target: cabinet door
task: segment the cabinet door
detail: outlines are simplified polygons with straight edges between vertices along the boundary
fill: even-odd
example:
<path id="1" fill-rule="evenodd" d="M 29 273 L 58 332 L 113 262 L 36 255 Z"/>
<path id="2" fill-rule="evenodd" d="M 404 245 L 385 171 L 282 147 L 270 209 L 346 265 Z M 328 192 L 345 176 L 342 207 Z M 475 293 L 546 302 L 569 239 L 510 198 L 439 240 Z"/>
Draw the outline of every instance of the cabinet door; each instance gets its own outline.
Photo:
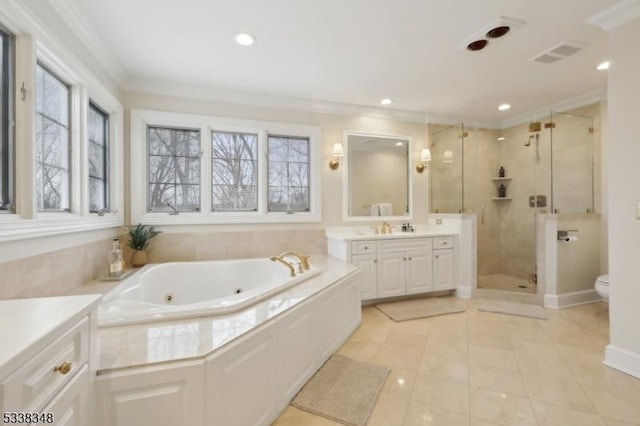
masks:
<path id="1" fill-rule="evenodd" d="M 406 267 L 405 263 L 406 253 L 402 252 L 395 252 L 393 253 L 380 253 L 378 259 L 378 297 L 386 297 L 397 296 L 406 294 L 405 279 L 405 271 Z"/>
<path id="2" fill-rule="evenodd" d="M 277 415 L 277 402 L 280 395 L 275 392 L 277 380 L 277 327 L 273 320 L 239 339 L 226 349 L 211 356 L 206 362 L 206 383 L 207 389 L 206 426 L 265 426 L 270 424 Z"/>
<path id="3" fill-rule="evenodd" d="M 406 253 L 407 261 L 407 294 L 413 294 L 434 291 L 433 278 L 433 259 L 431 250 L 411 250 Z"/>
<path id="4" fill-rule="evenodd" d="M 203 366 L 201 360 L 190 363 L 182 363 L 178 366 L 170 364 L 150 367 L 133 372 L 118 372 L 98 376 L 96 380 L 96 396 L 97 424 L 101 426 L 138 426 L 142 425 L 165 426 L 204 426 L 204 415 L 205 393 L 203 375 Z"/>
<path id="5" fill-rule="evenodd" d="M 54 424 L 60 426 L 85 426 L 90 424 L 88 417 L 89 400 L 88 402 L 90 384 L 88 368 L 86 364 L 82 369 L 54 398 L 40 413 L 53 413 L 54 419 Z"/>
<path id="6" fill-rule="evenodd" d="M 434 290 L 438 291 L 441 290 L 448 290 L 454 288 L 454 250 L 450 249 L 433 250 Z"/>
<path id="7" fill-rule="evenodd" d="M 360 296 L 361 300 L 373 299 L 377 297 L 377 255 L 375 253 L 371 254 L 352 255 L 352 264 L 361 269 L 359 281 L 360 291 Z"/>

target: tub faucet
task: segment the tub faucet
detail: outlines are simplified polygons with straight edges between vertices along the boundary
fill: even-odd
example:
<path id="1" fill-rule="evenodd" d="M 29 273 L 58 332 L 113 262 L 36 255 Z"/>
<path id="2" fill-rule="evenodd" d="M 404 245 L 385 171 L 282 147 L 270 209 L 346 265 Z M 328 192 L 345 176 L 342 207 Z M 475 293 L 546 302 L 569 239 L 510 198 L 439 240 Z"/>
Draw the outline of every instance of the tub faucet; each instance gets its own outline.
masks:
<path id="1" fill-rule="evenodd" d="M 171 209 L 173 210 L 169 211 L 169 215 L 178 215 L 179 213 L 179 211 L 169 202 L 167 202 L 166 205 L 167 206 Z"/>
<path id="2" fill-rule="evenodd" d="M 293 251 L 285 251 L 278 256 L 282 258 L 286 256 L 291 255 L 297 257 L 299 260 L 299 268 L 298 272 L 303 274 L 303 267 L 305 271 L 306 270 L 309 270 L 309 256 L 307 255 L 303 255 L 297 252 Z"/>
<path id="3" fill-rule="evenodd" d="M 290 271 L 290 277 L 296 277 L 295 270 L 292 264 L 283 259 L 282 257 L 278 256 L 274 256 L 270 257 L 270 261 L 278 262 L 286 266 Z"/>

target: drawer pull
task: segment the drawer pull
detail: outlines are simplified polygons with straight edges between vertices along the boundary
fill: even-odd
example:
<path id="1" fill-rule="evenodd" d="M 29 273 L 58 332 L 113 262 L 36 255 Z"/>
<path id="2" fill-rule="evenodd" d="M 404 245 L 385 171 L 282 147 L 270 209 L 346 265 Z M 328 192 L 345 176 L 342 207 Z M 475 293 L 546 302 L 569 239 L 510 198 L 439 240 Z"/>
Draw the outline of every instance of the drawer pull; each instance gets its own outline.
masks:
<path id="1" fill-rule="evenodd" d="M 72 363 L 70 362 L 65 361 L 59 365 L 54 368 L 54 372 L 58 372 L 63 375 L 65 375 L 69 373 L 72 367 Z"/>

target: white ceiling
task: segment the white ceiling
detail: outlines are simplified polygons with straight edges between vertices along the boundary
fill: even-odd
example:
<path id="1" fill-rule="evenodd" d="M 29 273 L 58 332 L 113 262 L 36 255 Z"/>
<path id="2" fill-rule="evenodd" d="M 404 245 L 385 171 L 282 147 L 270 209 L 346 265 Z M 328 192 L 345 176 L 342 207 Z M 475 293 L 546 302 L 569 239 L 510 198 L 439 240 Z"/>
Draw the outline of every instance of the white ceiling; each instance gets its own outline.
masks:
<path id="1" fill-rule="evenodd" d="M 50 0 L 70 27 L 109 67 L 115 79 L 127 90 L 139 90 L 143 87 L 192 87 L 260 96 L 270 96 L 362 106 L 379 107 L 380 98 L 389 97 L 395 101 L 388 109 L 461 117 L 473 117 L 482 121 L 508 119 L 581 96 L 604 93 L 607 72 L 596 72 L 595 66 L 607 58 L 607 37 L 602 30 L 585 23 L 586 19 L 614 4 L 615 0 L 329 0 L 315 2 L 294 0 Z M 525 25 L 479 52 L 471 52 L 455 47 L 501 16 L 526 21 Z M 554 64 L 533 63 L 529 59 L 566 40 L 585 44 L 585 50 Z M 233 43 L 232 34 L 245 30 L 257 37 L 257 43 L 248 49 Z M 506 113 L 498 113 L 497 106 L 505 101 L 514 107 Z"/>

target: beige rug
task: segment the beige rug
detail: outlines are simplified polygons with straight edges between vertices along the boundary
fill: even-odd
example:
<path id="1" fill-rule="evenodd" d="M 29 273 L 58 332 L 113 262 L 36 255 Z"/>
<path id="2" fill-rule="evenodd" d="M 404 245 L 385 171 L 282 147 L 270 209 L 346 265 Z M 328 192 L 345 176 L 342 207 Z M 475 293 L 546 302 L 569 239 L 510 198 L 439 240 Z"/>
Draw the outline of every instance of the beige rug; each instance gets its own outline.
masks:
<path id="1" fill-rule="evenodd" d="M 394 321 L 399 322 L 414 319 L 463 312 L 466 310 L 466 301 L 449 297 L 449 298 L 429 297 L 427 298 L 415 299 L 379 304 L 374 306 L 381 311 Z"/>
<path id="2" fill-rule="evenodd" d="M 504 314 L 548 320 L 548 317 L 543 307 L 537 305 L 513 302 L 494 300 L 490 300 L 478 299 L 478 310 L 483 311 Z"/>
<path id="3" fill-rule="evenodd" d="M 335 354 L 327 361 L 305 385 L 292 401 L 291 405 L 307 411 L 347 425 L 360 426 L 366 425 L 390 370 L 384 367 L 368 363 L 357 361 L 342 355 Z"/>

